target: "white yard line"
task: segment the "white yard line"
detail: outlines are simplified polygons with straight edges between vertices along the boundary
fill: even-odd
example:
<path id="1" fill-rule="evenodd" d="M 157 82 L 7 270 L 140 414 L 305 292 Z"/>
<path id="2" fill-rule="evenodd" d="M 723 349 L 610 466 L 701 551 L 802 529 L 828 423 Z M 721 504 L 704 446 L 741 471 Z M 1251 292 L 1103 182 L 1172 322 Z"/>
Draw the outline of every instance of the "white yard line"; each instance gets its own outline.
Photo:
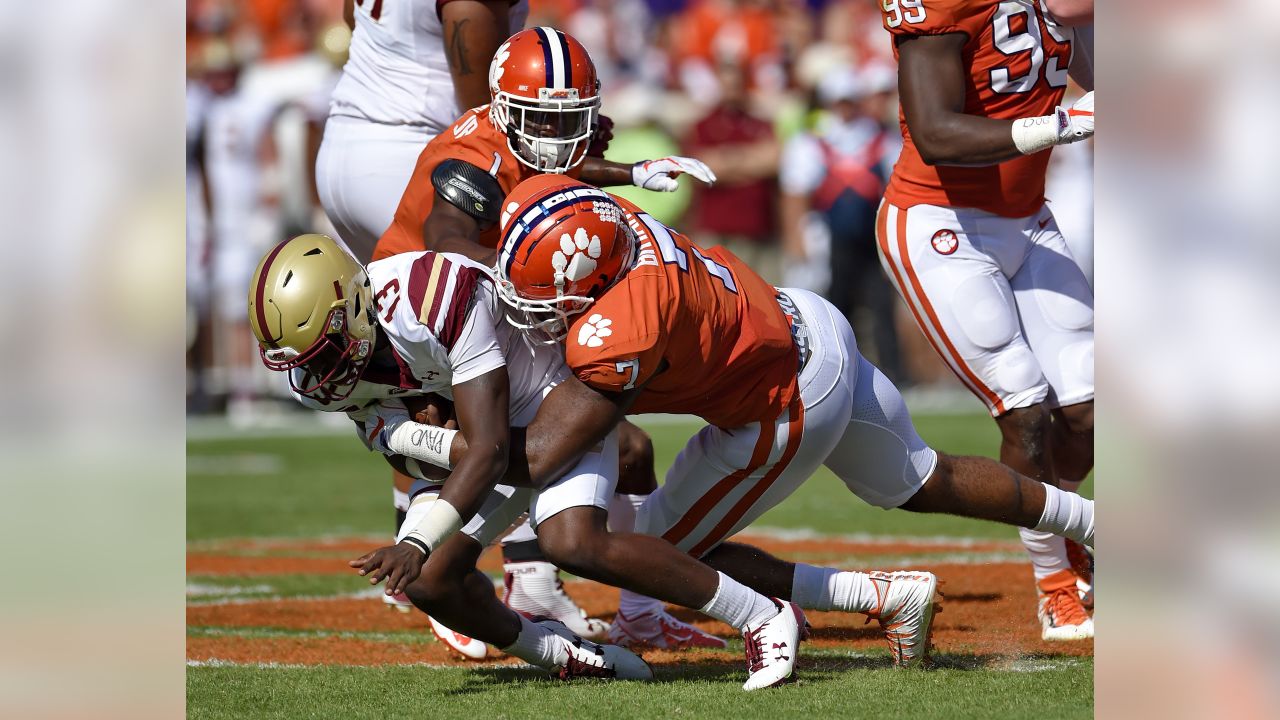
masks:
<path id="1" fill-rule="evenodd" d="M 345 665 L 330 663 L 313 665 L 270 662 L 255 662 L 243 663 L 213 658 L 205 660 L 186 660 L 186 666 L 193 668 L 249 668 L 271 670 L 317 669 L 330 669 L 342 667 L 361 668 L 417 668 L 472 671 L 490 668 L 517 669 L 530 669 L 534 667 L 528 664 L 474 665 L 429 663 L 421 662 L 390 665 Z"/>
<path id="2" fill-rule="evenodd" d="M 953 546 L 959 550 L 984 545 L 993 545 L 1013 551 L 1021 549 L 1021 544 L 1012 540 L 948 536 L 909 536 L 858 534 L 833 534 L 804 529 L 753 526 L 743 533 L 742 539 L 747 540 L 756 537 L 786 542 L 815 541 L 834 541 L 854 544 L 926 546 L 933 545 Z M 187 545 L 188 552 L 214 552 L 227 550 L 235 546 L 246 549 L 276 549 L 294 547 L 304 543 L 310 546 L 356 542 L 385 543 L 386 537 L 382 535 L 336 535 L 261 537 L 239 537 L 189 541 Z"/>

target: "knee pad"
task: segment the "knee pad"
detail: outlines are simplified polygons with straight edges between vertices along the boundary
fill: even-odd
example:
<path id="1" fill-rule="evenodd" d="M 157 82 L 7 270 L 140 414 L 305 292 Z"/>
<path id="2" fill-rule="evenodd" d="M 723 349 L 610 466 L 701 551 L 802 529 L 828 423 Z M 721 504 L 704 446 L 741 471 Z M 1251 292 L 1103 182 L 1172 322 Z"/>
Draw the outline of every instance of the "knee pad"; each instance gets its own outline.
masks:
<path id="1" fill-rule="evenodd" d="M 994 390 L 1003 395 L 1018 393 L 1031 389 L 1044 382 L 1043 372 L 1034 355 L 1025 344 L 1019 343 L 999 354 L 994 365 Z"/>
<path id="2" fill-rule="evenodd" d="M 1043 291 L 1035 293 L 1036 301 L 1045 319 L 1058 330 L 1073 332 L 1092 329 L 1094 320 L 1092 305 L 1093 293 L 1081 271 L 1071 261 L 1065 261 L 1046 268 L 1037 268 L 1032 277 L 1038 288 L 1053 288 L 1053 292 Z M 1070 272 L 1054 271 L 1055 267 L 1065 264 Z"/>
<path id="3" fill-rule="evenodd" d="M 1094 345 L 1092 337 L 1066 345 L 1060 351 L 1059 355 L 1060 371 L 1062 375 L 1064 384 L 1068 387 L 1079 387 L 1086 386 L 1092 389 L 1094 381 Z"/>
<path id="4" fill-rule="evenodd" d="M 953 291 L 952 302 L 957 323 L 967 339 L 975 345 L 984 349 L 993 349 L 1001 347 L 1013 340 L 1018 331 L 1017 314 L 1012 293 L 989 275 L 974 275 L 963 280 Z"/>

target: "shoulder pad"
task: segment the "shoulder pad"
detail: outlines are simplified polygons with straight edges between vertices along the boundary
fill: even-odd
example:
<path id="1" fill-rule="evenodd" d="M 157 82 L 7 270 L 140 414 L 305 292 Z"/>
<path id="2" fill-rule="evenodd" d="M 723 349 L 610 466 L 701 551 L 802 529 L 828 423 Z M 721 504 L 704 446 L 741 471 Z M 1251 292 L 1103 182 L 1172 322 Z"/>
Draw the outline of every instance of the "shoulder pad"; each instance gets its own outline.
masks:
<path id="1" fill-rule="evenodd" d="M 501 204 L 505 194 L 496 178 L 471 163 L 451 158 L 440 163 L 432 172 L 431 180 L 438 196 L 475 219 L 482 231 L 494 226 L 499 218 Z"/>

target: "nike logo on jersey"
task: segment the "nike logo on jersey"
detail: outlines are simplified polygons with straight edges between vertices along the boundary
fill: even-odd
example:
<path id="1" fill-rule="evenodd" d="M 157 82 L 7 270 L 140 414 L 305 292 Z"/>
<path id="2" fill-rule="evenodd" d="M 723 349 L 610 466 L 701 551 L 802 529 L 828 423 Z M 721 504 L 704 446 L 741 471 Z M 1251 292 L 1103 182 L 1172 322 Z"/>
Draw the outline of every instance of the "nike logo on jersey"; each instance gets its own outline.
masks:
<path id="1" fill-rule="evenodd" d="M 1045 229 L 1051 220 L 1051 218 L 1046 218 L 1038 222 L 1039 229 Z"/>

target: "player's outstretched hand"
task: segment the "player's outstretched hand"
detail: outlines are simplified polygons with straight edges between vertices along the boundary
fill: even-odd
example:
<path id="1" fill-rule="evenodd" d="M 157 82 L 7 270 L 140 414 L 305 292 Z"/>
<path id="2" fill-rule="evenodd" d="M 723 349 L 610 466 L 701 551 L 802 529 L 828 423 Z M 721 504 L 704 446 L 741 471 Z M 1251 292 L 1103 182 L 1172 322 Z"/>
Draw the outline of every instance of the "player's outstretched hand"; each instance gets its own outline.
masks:
<path id="1" fill-rule="evenodd" d="M 370 585 L 376 585 L 386 578 L 385 594 L 392 595 L 400 593 L 419 576 L 426 557 L 422 550 L 411 544 L 402 542 L 395 545 L 383 547 L 349 562 L 349 566 L 357 569 L 358 574 L 362 576 L 369 575 Z"/>
<path id="2" fill-rule="evenodd" d="M 599 117 L 596 129 L 593 134 L 586 155 L 592 157 L 603 158 L 614 135 L 613 130 L 614 126 L 614 122 L 611 117 L 601 114 Z"/>
<path id="3" fill-rule="evenodd" d="M 679 187 L 677 179 L 681 174 L 687 173 L 709 185 L 715 184 L 716 176 L 706 164 L 697 159 L 679 156 L 672 156 L 658 159 L 638 162 L 633 167 L 632 172 L 633 184 L 644 189 L 665 192 L 674 192 Z"/>
<path id="4" fill-rule="evenodd" d="M 1070 143 L 1085 139 L 1093 136 L 1095 124 L 1094 113 L 1094 92 L 1090 91 L 1073 103 L 1069 108 L 1058 110 L 1066 114 L 1066 126 L 1061 134 L 1063 144 Z"/>

